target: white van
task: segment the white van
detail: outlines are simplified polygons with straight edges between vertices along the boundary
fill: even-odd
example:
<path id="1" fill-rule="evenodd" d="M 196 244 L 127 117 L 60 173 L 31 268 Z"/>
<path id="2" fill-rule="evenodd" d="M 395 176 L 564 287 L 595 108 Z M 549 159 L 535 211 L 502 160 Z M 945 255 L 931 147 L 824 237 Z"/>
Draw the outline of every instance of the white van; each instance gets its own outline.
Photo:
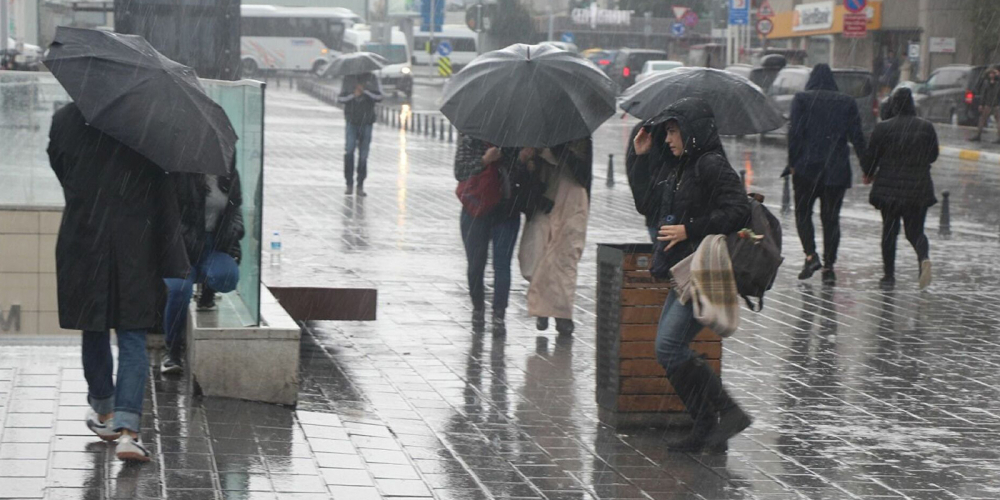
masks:
<path id="1" fill-rule="evenodd" d="M 413 84 L 411 62 L 412 55 L 405 36 L 399 28 L 392 28 L 390 43 L 384 44 L 371 41 L 371 32 L 368 26 L 358 25 L 351 29 L 345 30 L 343 44 L 344 52 L 350 52 L 363 51 L 376 53 L 384 57 L 389 64 L 376 73 L 382 83 L 385 90 L 404 93 L 409 98 L 412 94 Z"/>
<path id="2" fill-rule="evenodd" d="M 448 41 L 452 48 L 450 56 L 452 66 L 455 71 L 466 65 L 476 58 L 478 53 L 477 33 L 463 25 L 451 25 L 445 24 L 440 32 L 434 33 L 435 45 L 444 40 Z M 436 52 L 432 56 L 428 53 L 429 33 L 415 30 L 413 37 L 413 60 L 414 64 L 426 66 L 430 63 L 436 61 L 438 56 Z"/>

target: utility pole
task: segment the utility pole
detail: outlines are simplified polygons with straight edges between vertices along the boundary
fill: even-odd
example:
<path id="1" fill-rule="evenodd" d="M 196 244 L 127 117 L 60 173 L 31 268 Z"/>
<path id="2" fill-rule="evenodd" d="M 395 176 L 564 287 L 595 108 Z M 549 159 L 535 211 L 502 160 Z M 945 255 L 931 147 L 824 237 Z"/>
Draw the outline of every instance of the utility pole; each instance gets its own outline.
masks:
<path id="1" fill-rule="evenodd" d="M 8 56 L 7 51 L 10 47 L 8 47 L 9 11 L 8 13 L 9 2 L 6 0 L 0 0 L 0 50 L 6 58 Z"/>
<path id="2" fill-rule="evenodd" d="M 433 58 L 433 54 L 435 51 L 434 39 L 436 10 L 436 1 L 446 1 L 444 0 L 430 0 L 430 13 L 429 18 L 430 22 L 429 31 L 429 48 L 428 46 L 429 53 L 428 55 L 429 67 L 433 68 L 434 64 Z"/>

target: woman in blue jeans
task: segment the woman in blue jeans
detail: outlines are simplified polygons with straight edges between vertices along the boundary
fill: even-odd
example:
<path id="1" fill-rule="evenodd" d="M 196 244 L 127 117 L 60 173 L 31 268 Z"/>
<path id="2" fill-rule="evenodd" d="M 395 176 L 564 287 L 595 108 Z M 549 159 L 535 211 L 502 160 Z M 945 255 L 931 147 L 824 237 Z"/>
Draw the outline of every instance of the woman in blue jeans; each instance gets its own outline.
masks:
<path id="1" fill-rule="evenodd" d="M 667 278 L 671 267 L 693 253 L 706 235 L 732 233 L 744 227 L 750 213 L 748 197 L 738 175 L 728 163 L 719 138 L 710 106 L 704 100 L 691 98 L 678 101 L 649 121 L 633 140 L 637 163 L 648 162 L 654 136 L 665 137 L 665 143 L 676 160 L 658 167 L 667 169 L 664 181 L 656 184 L 659 227 L 652 271 L 657 278 Z M 676 293 L 671 291 L 666 300 L 658 326 L 655 345 L 658 362 L 664 367 L 669 380 L 689 412 L 694 422 L 691 434 L 671 448 L 690 451 L 721 445 L 750 425 L 751 419 L 727 394 L 717 374 L 688 345 L 704 327 L 695 319 L 691 302 L 681 303 Z M 650 165 L 637 165 L 648 170 Z"/>
<path id="2" fill-rule="evenodd" d="M 164 329 L 167 352 L 161 361 L 161 374 L 182 372 L 183 335 L 187 322 L 187 314 L 193 293 L 194 284 L 199 283 L 212 290 L 224 293 L 234 290 L 239 280 L 238 263 L 241 257 L 241 241 L 244 235 L 241 188 L 238 173 L 234 168 L 230 176 L 217 176 L 197 174 L 178 174 L 175 181 L 178 200 L 181 212 L 181 229 L 185 247 L 192 265 L 186 279 L 164 279 L 168 289 L 168 297 L 164 313 Z"/>

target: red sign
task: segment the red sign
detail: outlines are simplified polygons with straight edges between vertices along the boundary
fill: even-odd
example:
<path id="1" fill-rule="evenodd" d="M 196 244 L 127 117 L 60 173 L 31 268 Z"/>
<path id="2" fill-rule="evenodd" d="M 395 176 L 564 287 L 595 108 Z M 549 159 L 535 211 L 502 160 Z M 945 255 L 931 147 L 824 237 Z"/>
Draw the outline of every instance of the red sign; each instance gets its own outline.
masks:
<path id="1" fill-rule="evenodd" d="M 759 34 L 763 36 L 769 35 L 773 30 L 774 26 L 773 21 L 769 18 L 765 17 L 759 19 L 756 24 L 756 28 Z"/>
<path id="2" fill-rule="evenodd" d="M 774 17 L 775 13 L 770 4 L 768 0 L 763 0 L 758 9 L 758 17 L 762 18 L 769 17 Z"/>
<path id="3" fill-rule="evenodd" d="M 696 12 L 692 10 L 688 10 L 681 18 L 681 22 L 688 28 L 692 28 L 698 24 L 699 18 Z"/>
<path id="4" fill-rule="evenodd" d="M 845 12 L 843 20 L 843 36 L 846 38 L 864 38 L 867 34 L 867 16 L 863 13 L 853 13 Z"/>

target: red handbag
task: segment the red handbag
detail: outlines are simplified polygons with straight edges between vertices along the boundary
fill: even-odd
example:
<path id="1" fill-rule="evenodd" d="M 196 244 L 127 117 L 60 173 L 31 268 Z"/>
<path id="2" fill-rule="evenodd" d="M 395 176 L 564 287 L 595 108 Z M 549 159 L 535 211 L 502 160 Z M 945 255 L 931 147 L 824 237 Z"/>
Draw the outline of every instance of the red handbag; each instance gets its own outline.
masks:
<path id="1" fill-rule="evenodd" d="M 498 166 L 494 163 L 486 166 L 483 171 L 460 182 L 456 189 L 456 195 L 461 202 L 466 212 L 475 217 L 487 215 L 499 204 L 502 196 L 502 187 Z"/>

